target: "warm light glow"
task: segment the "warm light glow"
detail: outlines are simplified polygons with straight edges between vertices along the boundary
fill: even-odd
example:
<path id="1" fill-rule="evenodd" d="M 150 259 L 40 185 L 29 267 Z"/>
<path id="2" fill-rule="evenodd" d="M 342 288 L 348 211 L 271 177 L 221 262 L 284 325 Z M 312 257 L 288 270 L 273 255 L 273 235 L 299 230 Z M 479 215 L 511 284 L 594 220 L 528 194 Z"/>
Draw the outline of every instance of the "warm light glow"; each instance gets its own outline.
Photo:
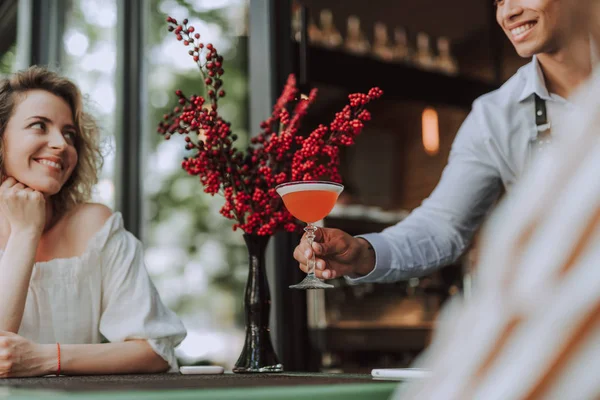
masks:
<path id="1" fill-rule="evenodd" d="M 422 118 L 422 139 L 424 148 L 427 154 L 432 155 L 436 155 L 439 150 L 439 132 L 438 115 L 436 110 L 432 108 L 427 108 L 423 111 Z"/>

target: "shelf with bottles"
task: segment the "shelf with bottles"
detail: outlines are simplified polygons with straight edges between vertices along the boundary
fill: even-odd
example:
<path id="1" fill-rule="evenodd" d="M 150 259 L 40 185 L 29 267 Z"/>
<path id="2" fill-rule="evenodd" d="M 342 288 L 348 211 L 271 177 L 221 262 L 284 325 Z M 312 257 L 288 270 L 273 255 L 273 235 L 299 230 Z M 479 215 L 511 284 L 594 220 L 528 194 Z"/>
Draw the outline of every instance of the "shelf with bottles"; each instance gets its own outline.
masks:
<path id="1" fill-rule="evenodd" d="M 308 19 L 307 33 L 308 39 L 308 77 L 311 83 L 329 84 L 342 87 L 350 91 L 364 91 L 375 85 L 379 86 L 384 90 L 386 98 L 396 98 L 404 100 L 414 100 L 469 108 L 474 99 L 483 94 L 495 90 L 497 86 L 487 82 L 461 75 L 455 58 L 452 54 L 450 40 L 445 37 L 435 38 L 435 49 L 432 49 L 431 38 L 425 31 L 417 33 L 415 43 L 411 43 L 407 31 L 401 27 L 394 27 L 391 40 L 388 26 L 381 22 L 373 23 L 373 39 L 371 44 L 361 27 L 360 19 L 355 14 L 348 17 L 345 39 L 334 25 L 331 11 L 324 9 L 319 12 L 319 22 L 318 26 L 312 19 Z M 300 40 L 301 24 L 296 10 L 292 17 L 292 38 L 296 43 Z M 297 44 L 294 53 L 298 54 L 301 48 Z"/>
<path id="2" fill-rule="evenodd" d="M 348 92 L 364 92 L 377 85 L 384 90 L 384 99 L 419 101 L 432 105 L 436 104 L 454 106 L 469 109 L 476 98 L 497 89 L 495 85 L 475 79 L 459 76 L 452 77 L 438 72 L 428 71 L 401 64 L 393 64 L 369 58 L 357 56 L 340 50 L 327 49 L 309 45 L 308 72 L 308 77 L 312 86 L 330 85 L 343 88 Z"/>
<path id="3" fill-rule="evenodd" d="M 391 39 L 387 25 L 380 21 L 373 23 L 373 43 L 371 44 L 362 30 L 360 19 L 355 15 L 350 15 L 347 19 L 347 35 L 345 39 L 333 24 L 333 15 L 329 9 L 322 9 L 319 14 L 319 26 L 310 18 L 308 28 L 308 38 L 311 45 L 332 49 L 342 49 L 351 54 L 371 57 L 388 62 L 409 64 L 422 69 L 436 71 L 454 76 L 458 74 L 458 64 L 451 51 L 449 38 L 439 36 L 436 40 L 436 51 L 434 52 L 430 43 L 430 36 L 424 32 L 417 32 L 415 46 L 411 44 L 406 29 L 398 26 L 393 28 L 393 39 Z M 296 41 L 300 40 L 301 25 L 299 7 L 297 7 L 292 17 L 292 36 Z"/>

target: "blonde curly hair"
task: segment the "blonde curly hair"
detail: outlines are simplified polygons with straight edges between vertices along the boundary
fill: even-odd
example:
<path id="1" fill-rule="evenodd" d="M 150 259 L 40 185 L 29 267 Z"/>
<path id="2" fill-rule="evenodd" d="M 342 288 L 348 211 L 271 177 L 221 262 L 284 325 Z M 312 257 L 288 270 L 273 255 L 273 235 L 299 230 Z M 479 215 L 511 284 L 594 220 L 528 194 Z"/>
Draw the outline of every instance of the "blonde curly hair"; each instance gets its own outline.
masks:
<path id="1" fill-rule="evenodd" d="M 19 95 L 32 90 L 43 90 L 53 94 L 65 100 L 72 110 L 72 116 L 77 132 L 74 143 L 78 156 L 78 162 L 70 177 L 58 193 L 52 197 L 52 203 L 53 209 L 57 217 L 63 215 L 77 205 L 85 202 L 90 199 L 93 186 L 98 182 L 98 173 L 103 163 L 103 158 L 100 149 L 98 124 L 90 115 L 83 111 L 83 101 L 81 93 L 77 86 L 70 80 L 43 67 L 33 66 L 15 73 L 6 79 L 0 80 L 0 171 L 4 176 L 4 167 L 3 160 L 4 152 L 3 143 L 4 134 L 8 123 L 16 107 L 19 103 Z"/>

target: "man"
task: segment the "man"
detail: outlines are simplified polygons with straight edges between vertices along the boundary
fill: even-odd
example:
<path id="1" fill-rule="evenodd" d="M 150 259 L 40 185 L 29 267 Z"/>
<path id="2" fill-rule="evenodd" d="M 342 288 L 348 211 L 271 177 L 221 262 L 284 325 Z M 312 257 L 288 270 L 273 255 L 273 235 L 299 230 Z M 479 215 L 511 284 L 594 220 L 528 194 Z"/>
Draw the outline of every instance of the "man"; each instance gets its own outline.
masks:
<path id="1" fill-rule="evenodd" d="M 429 198 L 404 221 L 379 233 L 353 237 L 338 229 L 320 229 L 312 250 L 317 258 L 316 277 L 327 279 L 345 276 L 350 283 L 377 282 L 390 282 L 428 274 L 436 268 L 453 263 L 468 247 L 473 235 L 504 189 L 508 190 L 519 179 L 536 152 L 543 149 L 551 133 L 561 131 L 559 125 L 564 115 L 578 111 L 567 99 L 574 89 L 591 75 L 592 55 L 589 33 L 570 33 L 561 15 L 565 6 L 564 0 L 496 0 L 497 22 L 511 41 L 520 56 L 534 58 L 499 89 L 476 100 L 472 110 L 457 134 L 446 168 L 438 185 Z M 303 271 L 307 272 L 306 261 L 313 253 L 304 239 L 293 254 Z M 554 140 L 560 140 L 560 135 L 553 135 Z"/>
<path id="2" fill-rule="evenodd" d="M 461 299 L 457 296 L 443 309 L 434 340 L 416 366 L 431 369 L 431 378 L 402 384 L 393 399 L 445 400 L 464 399 L 506 400 L 529 399 L 574 399 L 583 400 L 600 398 L 600 381 L 597 377 L 600 365 L 600 194 L 600 70 L 597 66 L 592 76 L 573 97 L 581 112 L 568 118 L 568 134 L 560 146 L 555 146 L 542 156 L 490 219 L 483 233 L 481 253 L 482 268 L 478 269 L 478 283 L 470 300 L 461 305 Z M 600 0 L 563 0 L 570 5 L 562 16 L 572 29 L 591 33 L 595 43 L 600 43 Z"/>

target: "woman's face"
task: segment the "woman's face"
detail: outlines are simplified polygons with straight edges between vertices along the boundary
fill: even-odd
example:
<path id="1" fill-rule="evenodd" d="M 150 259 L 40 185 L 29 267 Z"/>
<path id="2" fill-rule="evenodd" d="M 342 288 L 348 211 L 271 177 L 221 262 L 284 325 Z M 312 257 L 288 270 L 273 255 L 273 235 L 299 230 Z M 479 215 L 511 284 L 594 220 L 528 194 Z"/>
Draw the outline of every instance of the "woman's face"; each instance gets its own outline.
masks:
<path id="1" fill-rule="evenodd" d="M 57 194 L 70 177 L 78 161 L 78 157 L 74 142 L 77 132 L 72 116 L 72 110 L 66 101 L 55 95 L 43 90 L 32 90 L 19 95 L 12 116 L 8 122 L 3 138 L 4 151 L 3 160 L 4 173 L 27 186 L 48 196 Z"/>
<path id="2" fill-rule="evenodd" d="M 558 50 L 560 45 L 560 38 L 563 33 L 564 28 L 561 24 L 561 14 L 563 10 L 562 0 L 495 0 L 497 22 L 502 28 L 520 56 L 527 57 L 540 53 L 550 53 Z"/>

